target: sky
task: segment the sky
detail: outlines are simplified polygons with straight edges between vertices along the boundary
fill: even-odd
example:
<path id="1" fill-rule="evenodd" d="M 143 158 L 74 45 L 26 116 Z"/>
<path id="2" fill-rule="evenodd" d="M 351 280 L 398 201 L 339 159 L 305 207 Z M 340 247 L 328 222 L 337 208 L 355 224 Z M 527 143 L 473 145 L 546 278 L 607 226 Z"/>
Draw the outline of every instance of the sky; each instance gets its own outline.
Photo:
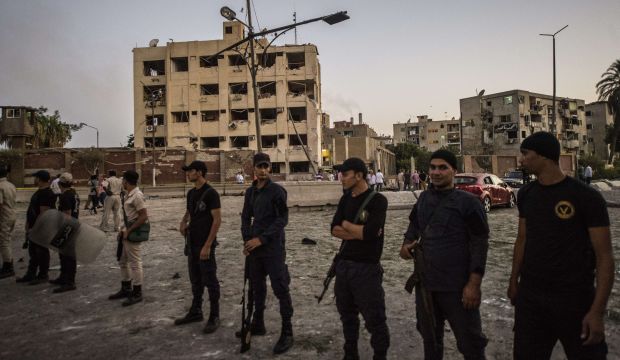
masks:
<path id="1" fill-rule="evenodd" d="M 322 22 L 300 26 L 298 30 L 299 43 L 312 43 L 318 46 L 322 73 L 323 111 L 329 113 L 333 121 L 346 120 L 362 111 L 365 121 L 381 134 L 392 135 L 392 124 L 426 114 L 436 120 L 459 117 L 459 99 L 475 95 L 476 90 L 485 89 L 487 94 L 515 89 L 552 94 L 552 39 L 538 34 L 552 33 L 569 24 L 556 38 L 557 96 L 583 99 L 588 102 L 597 100 L 595 86 L 601 75 L 620 55 L 620 0 L 539 0 L 535 1 L 473 0 L 403 1 L 389 0 L 252 0 L 258 28 L 273 28 L 291 23 L 294 10 L 299 21 L 346 9 L 352 19 L 332 26 Z M 121 1 L 116 0 L 84 1 L 72 0 L 0 0 L 0 105 L 46 106 L 50 111 L 59 110 L 63 121 L 70 123 L 84 122 L 100 129 L 100 146 L 120 146 L 133 130 L 132 48 L 148 46 L 149 39 L 158 38 L 160 42 L 220 39 L 223 19 L 218 10 L 226 4 L 241 16 L 246 0 Z M 68 147 L 95 146 L 95 129 L 84 128 L 75 134 Z M 293 31 L 276 40 L 276 44 L 294 43 Z"/>

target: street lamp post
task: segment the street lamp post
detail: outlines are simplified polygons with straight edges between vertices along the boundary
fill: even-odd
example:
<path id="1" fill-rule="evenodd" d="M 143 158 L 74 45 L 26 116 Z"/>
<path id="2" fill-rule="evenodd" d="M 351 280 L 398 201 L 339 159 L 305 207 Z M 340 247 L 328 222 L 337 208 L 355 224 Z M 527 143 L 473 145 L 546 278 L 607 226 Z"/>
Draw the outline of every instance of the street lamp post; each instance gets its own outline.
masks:
<path id="1" fill-rule="evenodd" d="M 155 149 L 155 135 L 157 124 L 155 117 L 154 111 L 157 101 L 160 101 L 163 94 L 161 90 L 153 91 L 149 94 L 149 105 L 151 108 L 151 122 L 152 130 L 151 134 L 152 134 L 151 138 L 152 152 L 152 186 L 156 188 L 156 163 L 155 156 L 156 158 Z"/>
<path id="2" fill-rule="evenodd" d="M 85 127 L 83 126 L 89 127 L 96 130 L 96 147 L 99 148 L 99 132 L 98 128 L 92 126 L 82 122 L 82 123 L 79 124 L 80 127 Z"/>
<path id="3" fill-rule="evenodd" d="M 553 47 L 553 90 L 552 109 L 552 113 L 551 115 L 553 120 L 554 125 L 556 121 L 556 85 L 556 63 L 555 40 L 555 36 L 560 32 L 566 28 L 568 27 L 568 25 L 564 26 L 564 27 L 552 34 L 540 34 L 538 35 L 544 36 L 548 36 L 552 37 Z"/>
<path id="4" fill-rule="evenodd" d="M 237 20 L 248 29 L 248 36 L 213 55 L 208 57 L 209 59 L 216 58 L 221 54 L 237 47 L 245 42 L 249 42 L 250 52 L 250 73 L 252 81 L 255 119 L 257 150 L 262 153 L 262 144 L 260 124 L 261 120 L 258 99 L 258 91 L 256 79 L 257 67 L 255 57 L 254 43 L 255 39 L 272 33 L 279 32 L 278 36 L 289 30 L 296 28 L 298 26 L 322 20 L 331 25 L 344 21 L 350 18 L 345 10 L 340 12 L 287 25 L 269 30 L 265 30 L 255 33 L 252 26 L 252 19 L 251 0 L 246 0 L 246 6 L 248 18 L 248 25 L 237 18 L 236 14 L 233 10 L 226 6 L 221 8 L 220 13 L 223 17 L 230 21 Z"/>

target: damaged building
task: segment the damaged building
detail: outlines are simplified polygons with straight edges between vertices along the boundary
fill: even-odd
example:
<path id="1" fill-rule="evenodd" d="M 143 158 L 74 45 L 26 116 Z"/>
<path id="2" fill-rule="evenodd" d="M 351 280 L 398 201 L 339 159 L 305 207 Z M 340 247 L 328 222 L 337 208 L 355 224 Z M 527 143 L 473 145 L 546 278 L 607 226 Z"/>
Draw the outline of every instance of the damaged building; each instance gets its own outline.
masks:
<path id="1" fill-rule="evenodd" d="M 256 42 L 258 67 L 257 80 L 259 108 L 255 110 L 251 77 L 247 63 L 250 54 L 246 44 L 215 57 L 211 56 L 244 38 L 245 30 L 241 22 L 223 22 L 223 39 L 203 41 L 169 42 L 164 46 L 152 46 L 133 49 L 134 73 L 134 134 L 136 148 L 165 147 L 192 150 L 257 150 L 256 111 L 260 112 L 261 124 L 261 140 L 263 151 L 271 156 L 274 173 L 306 175 L 311 172 L 312 167 L 301 146 L 306 146 L 310 157 L 315 166 L 321 166 L 321 93 L 320 70 L 317 47 L 311 44 L 276 46 L 269 46 L 265 38 Z"/>
<path id="2" fill-rule="evenodd" d="M 528 136 L 537 131 L 547 131 L 557 136 L 562 148 L 562 152 L 580 155 L 588 154 L 589 148 L 586 127 L 585 104 L 584 100 L 556 97 L 556 117 L 552 119 L 552 96 L 521 90 L 514 90 L 499 93 L 460 99 L 460 106 L 462 125 L 463 153 L 467 155 L 518 155 L 520 151 L 520 144 Z"/>
<path id="3" fill-rule="evenodd" d="M 411 143 L 432 152 L 444 147 L 453 149 L 455 151 L 459 151 L 461 144 L 460 121 L 456 119 L 435 121 L 426 115 L 417 116 L 416 121 L 409 121 L 405 123 L 399 123 L 393 124 L 393 141 L 394 145 L 401 143 Z"/>

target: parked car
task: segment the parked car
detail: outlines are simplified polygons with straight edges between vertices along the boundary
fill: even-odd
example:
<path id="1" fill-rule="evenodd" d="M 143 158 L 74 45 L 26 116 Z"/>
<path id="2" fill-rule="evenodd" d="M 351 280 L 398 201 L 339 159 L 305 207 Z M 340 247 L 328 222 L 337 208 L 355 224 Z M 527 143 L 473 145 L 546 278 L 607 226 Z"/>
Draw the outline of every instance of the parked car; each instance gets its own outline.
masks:
<path id="1" fill-rule="evenodd" d="M 510 186 L 514 188 L 520 188 L 528 182 L 535 180 L 535 175 L 529 175 L 526 183 L 524 177 L 523 170 L 519 169 L 514 169 L 506 172 L 504 176 L 501 180 L 508 184 Z"/>
<path id="2" fill-rule="evenodd" d="M 511 208 L 515 206 L 516 202 L 516 198 L 513 190 L 509 185 L 494 174 L 484 173 L 463 173 L 455 175 L 455 184 L 456 188 L 466 191 L 478 196 L 484 208 L 485 212 L 489 212 L 493 206 L 505 206 Z"/>

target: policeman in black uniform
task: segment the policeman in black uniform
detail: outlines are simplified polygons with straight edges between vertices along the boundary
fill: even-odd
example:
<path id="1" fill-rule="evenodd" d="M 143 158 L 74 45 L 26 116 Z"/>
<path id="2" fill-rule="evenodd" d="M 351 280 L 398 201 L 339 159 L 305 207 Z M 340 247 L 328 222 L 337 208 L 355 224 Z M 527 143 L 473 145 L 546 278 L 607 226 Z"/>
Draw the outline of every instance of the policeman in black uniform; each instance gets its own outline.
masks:
<path id="1" fill-rule="evenodd" d="M 285 244 L 285 228 L 288 222 L 287 194 L 284 188 L 270 180 L 271 163 L 268 155 L 264 153 L 256 153 L 253 159 L 254 171 L 256 178 L 251 187 L 246 190 L 243 209 L 241 217 L 241 230 L 244 243 L 244 255 L 249 256 L 250 280 L 252 286 L 255 308 L 251 331 L 253 336 L 266 334 L 264 323 L 264 314 L 266 294 L 266 276 L 269 276 L 274 294 L 279 299 L 282 324 L 281 335 L 273 350 L 274 354 L 280 354 L 286 352 L 293 344 L 292 318 L 293 312 L 292 301 L 289 290 L 290 278 L 285 261 L 286 257 Z"/>
<path id="2" fill-rule="evenodd" d="M 193 300 L 190 310 L 184 317 L 175 320 L 175 326 L 203 320 L 202 306 L 204 287 L 208 289 L 210 305 L 210 315 L 202 332 L 209 334 L 216 331 L 220 324 L 219 313 L 220 285 L 217 276 L 217 267 L 215 253 L 217 243 L 216 236 L 221 224 L 221 206 L 218 192 L 207 183 L 205 177 L 207 173 L 207 168 L 205 163 L 201 161 L 194 161 L 188 166 L 184 166 L 183 169 L 195 187 L 187 193 L 187 209 L 180 225 L 180 233 L 186 237 L 186 254 L 188 258 L 188 270 L 192 288 Z"/>
<path id="3" fill-rule="evenodd" d="M 48 171 L 44 170 L 39 170 L 31 175 L 35 180 L 35 184 L 39 189 L 32 195 L 27 212 L 26 229 L 26 234 L 34 225 L 39 215 L 48 209 L 56 209 L 56 196 L 50 188 L 50 175 Z M 31 286 L 48 282 L 48 276 L 50 257 L 49 249 L 32 242 L 28 240 L 28 235 L 26 235 L 26 241 L 23 247 L 28 247 L 29 257 L 30 256 L 27 273 L 23 276 L 16 279 L 16 283 L 27 283 Z"/>
<path id="4" fill-rule="evenodd" d="M 365 325 L 371 336 L 371 345 L 374 351 L 374 359 L 386 359 L 390 342 L 389 331 L 386 321 L 384 291 L 382 285 L 383 272 L 380 262 L 384 241 L 384 227 L 388 200 L 382 195 L 371 190 L 366 182 L 367 168 L 362 159 L 349 157 L 340 167 L 342 174 L 341 180 L 345 193 L 341 198 L 331 225 L 332 236 L 342 239 L 343 243 L 340 253 L 340 259 L 336 267 L 335 295 L 337 307 L 343 326 L 345 359 L 359 359 L 357 343 L 359 335 L 359 312 L 365 320 Z M 366 201 L 369 196 L 373 197 Z"/>

